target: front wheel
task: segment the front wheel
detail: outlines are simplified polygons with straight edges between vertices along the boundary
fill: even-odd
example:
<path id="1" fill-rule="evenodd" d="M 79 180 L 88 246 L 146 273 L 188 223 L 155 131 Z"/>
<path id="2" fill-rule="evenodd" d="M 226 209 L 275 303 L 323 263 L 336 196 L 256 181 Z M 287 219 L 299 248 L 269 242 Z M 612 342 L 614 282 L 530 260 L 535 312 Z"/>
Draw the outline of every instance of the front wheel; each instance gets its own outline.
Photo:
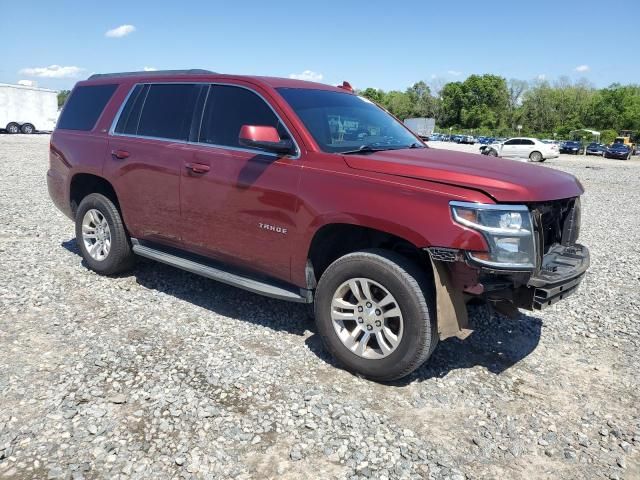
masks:
<path id="1" fill-rule="evenodd" d="M 323 274 L 318 284 L 315 301 L 315 313 L 317 328 L 327 349 L 346 369 L 377 381 L 390 381 L 406 376 L 427 360 L 438 342 L 434 300 L 434 288 L 425 271 L 403 256 L 386 250 L 372 249 L 345 255 L 331 264 Z"/>
<path id="2" fill-rule="evenodd" d="M 81 201 L 76 214 L 76 241 L 84 259 L 89 268 L 103 275 L 109 275 L 121 272 L 128 269 L 133 265 L 134 257 L 124 225 L 118 209 L 110 199 L 100 194 L 94 193 L 87 196 Z"/>
<path id="3" fill-rule="evenodd" d="M 493 149 L 489 149 L 488 153 L 487 154 L 488 156 L 497 157 L 498 155 L 497 151 Z"/>
<path id="4" fill-rule="evenodd" d="M 6 127 L 6 129 L 7 133 L 11 134 L 15 134 L 19 133 L 20 129 L 20 128 L 18 124 L 14 122 L 10 122 Z"/>

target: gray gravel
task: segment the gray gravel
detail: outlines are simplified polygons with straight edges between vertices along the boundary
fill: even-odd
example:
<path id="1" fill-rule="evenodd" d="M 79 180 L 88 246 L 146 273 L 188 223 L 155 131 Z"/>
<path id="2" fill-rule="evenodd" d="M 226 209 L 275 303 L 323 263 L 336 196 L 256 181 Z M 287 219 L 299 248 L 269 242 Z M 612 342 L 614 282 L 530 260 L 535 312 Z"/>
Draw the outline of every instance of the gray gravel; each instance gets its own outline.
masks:
<path id="1" fill-rule="evenodd" d="M 49 201 L 45 183 L 48 136 L 4 136 L 0 136 L 0 478 L 446 478 L 450 479 L 481 478 L 640 478 L 640 394 L 638 389 L 640 313 L 640 162 L 563 157 L 546 164 L 576 174 L 585 186 L 582 241 L 592 247 L 592 267 L 578 294 L 542 313 L 526 313 L 511 321 L 481 306 L 473 307 L 470 315 L 476 329 L 468 341 L 448 340 L 440 344 L 430 362 L 404 381 L 391 385 L 374 384 L 333 367 L 301 306 L 267 299 L 161 265 L 141 260 L 133 273 L 115 278 L 98 277 L 83 266 L 74 242 L 73 226 Z"/>

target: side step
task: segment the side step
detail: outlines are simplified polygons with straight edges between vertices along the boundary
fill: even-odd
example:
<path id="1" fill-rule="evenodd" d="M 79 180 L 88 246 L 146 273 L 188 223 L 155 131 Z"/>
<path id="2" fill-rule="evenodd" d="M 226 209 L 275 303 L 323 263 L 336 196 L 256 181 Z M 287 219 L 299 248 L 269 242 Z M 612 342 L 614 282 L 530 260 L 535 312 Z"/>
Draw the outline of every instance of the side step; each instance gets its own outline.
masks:
<path id="1" fill-rule="evenodd" d="M 258 294 L 278 299 L 301 303 L 312 303 L 312 291 L 300 288 L 280 286 L 276 284 L 254 279 L 197 261 L 186 258 L 142 244 L 138 239 L 131 239 L 133 252 L 138 255 L 176 267 L 189 272 Z"/>

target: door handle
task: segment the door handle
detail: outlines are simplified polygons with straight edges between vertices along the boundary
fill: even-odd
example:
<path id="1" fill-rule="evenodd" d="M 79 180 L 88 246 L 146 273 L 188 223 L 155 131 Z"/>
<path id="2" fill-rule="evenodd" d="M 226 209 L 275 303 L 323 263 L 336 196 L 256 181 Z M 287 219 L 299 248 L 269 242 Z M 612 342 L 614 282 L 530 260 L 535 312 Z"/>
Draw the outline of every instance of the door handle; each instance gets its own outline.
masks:
<path id="1" fill-rule="evenodd" d="M 207 173 L 210 169 L 211 168 L 207 165 L 198 163 L 189 163 L 185 164 L 186 168 L 194 173 L 198 174 L 202 174 Z"/>
<path id="2" fill-rule="evenodd" d="M 127 151 L 123 150 L 112 150 L 111 155 L 116 158 L 119 159 L 125 159 L 129 157 L 130 155 L 131 154 Z"/>

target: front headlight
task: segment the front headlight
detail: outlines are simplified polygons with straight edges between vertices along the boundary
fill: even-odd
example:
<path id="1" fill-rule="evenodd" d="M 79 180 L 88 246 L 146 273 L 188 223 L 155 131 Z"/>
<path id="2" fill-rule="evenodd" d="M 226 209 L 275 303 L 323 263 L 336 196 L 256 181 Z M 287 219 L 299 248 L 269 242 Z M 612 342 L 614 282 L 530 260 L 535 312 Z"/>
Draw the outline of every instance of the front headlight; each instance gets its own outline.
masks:
<path id="1" fill-rule="evenodd" d="M 468 253 L 475 262 L 498 268 L 525 269 L 532 269 L 536 267 L 532 217 L 527 206 L 523 205 L 501 205 L 472 203 L 452 201 L 450 205 L 453 218 L 457 223 L 476 230 L 483 234 L 489 246 L 489 252 Z"/>

